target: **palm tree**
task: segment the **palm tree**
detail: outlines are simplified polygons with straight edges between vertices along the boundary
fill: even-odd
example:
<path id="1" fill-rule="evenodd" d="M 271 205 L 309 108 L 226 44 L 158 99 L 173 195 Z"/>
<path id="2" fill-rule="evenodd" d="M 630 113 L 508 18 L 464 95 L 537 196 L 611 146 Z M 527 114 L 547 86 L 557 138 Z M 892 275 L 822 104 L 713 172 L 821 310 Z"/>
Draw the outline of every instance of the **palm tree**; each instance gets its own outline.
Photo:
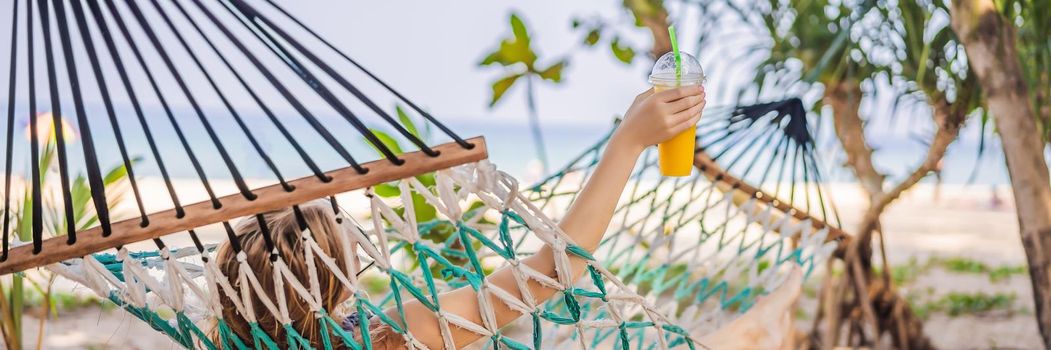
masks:
<path id="1" fill-rule="evenodd" d="M 1051 45 L 1048 41 L 1050 4 L 1042 0 L 1027 1 L 1019 0 L 1000 1 L 986 0 L 954 1 L 951 10 L 952 27 L 962 39 L 971 66 L 985 92 L 988 107 L 997 125 L 1011 180 L 1023 245 L 1027 255 L 1036 308 L 1036 316 L 1045 346 L 1051 350 L 1051 184 L 1043 152 L 1047 141 L 1051 108 L 1048 98 L 1051 86 L 1048 82 L 1048 70 L 1051 66 Z"/>
<path id="2" fill-rule="evenodd" d="M 741 19 L 765 32 L 768 40 L 744 51 L 761 57 L 754 82 L 758 91 L 771 82 L 777 89 L 820 89 L 823 97 L 814 109 L 831 108 L 835 133 L 846 156 L 846 163 L 868 196 L 869 204 L 854 232 L 857 239 L 842 253 L 847 271 L 822 294 L 833 299 L 822 303 L 813 327 L 813 346 L 834 346 L 841 343 L 839 336 L 846 330 L 848 345 L 875 345 L 887 333 L 896 347 L 914 349 L 932 347 L 922 332 L 922 323 L 910 313 L 908 303 L 895 292 L 884 255 L 880 276 L 873 272 L 873 238 L 883 239 L 880 222 L 883 211 L 903 193 L 934 171 L 966 120 L 979 111 L 979 91 L 973 74 L 955 50 L 958 40 L 948 26 L 938 24 L 933 18 L 949 14 L 943 3 L 905 0 L 892 3 L 857 1 L 754 2 L 751 8 L 729 6 Z M 874 125 L 872 121 L 898 114 L 900 107 L 916 103 L 927 104 L 936 131 L 925 137 L 928 148 L 922 161 L 896 183 L 888 183 L 888 175 L 881 172 L 873 161 L 873 150 L 864 131 Z M 891 82 L 893 91 L 904 104 L 864 119 L 859 107 L 866 96 L 863 85 L 875 86 L 874 81 L 881 76 Z"/>
<path id="3" fill-rule="evenodd" d="M 839 291 L 823 291 L 824 295 L 842 297 L 825 302 L 830 307 L 818 311 L 814 330 L 825 329 L 823 338 L 817 336 L 810 346 L 838 344 L 841 331 L 846 330 L 851 345 L 872 344 L 889 332 L 897 347 L 926 348 L 931 346 L 922 333 L 922 323 L 909 312 L 908 304 L 895 291 L 886 272 L 879 276 L 874 275 L 872 263 L 872 240 L 879 231 L 880 214 L 902 193 L 929 174 L 943 156 L 948 145 L 954 140 L 963 121 L 975 107 L 969 93 L 950 96 L 938 87 L 938 79 L 948 79 L 956 92 L 967 84 L 955 76 L 935 75 L 934 71 L 957 63 L 957 58 L 938 51 L 955 39 L 943 29 L 930 39 L 922 35 L 929 25 L 931 8 L 903 4 L 900 9 L 877 8 L 875 1 L 754 1 L 708 0 L 703 1 L 678 1 L 678 5 L 697 7 L 702 28 L 698 41 L 701 52 L 719 52 L 728 57 L 722 60 L 744 65 L 756 62 L 754 82 L 751 91 L 760 96 L 765 91 L 821 92 L 822 100 L 812 108 L 831 107 L 836 136 L 846 155 L 846 163 L 868 195 L 871 205 L 864 213 L 864 220 L 855 232 L 858 239 L 842 255 L 848 266 L 847 272 L 837 283 Z M 862 117 L 860 107 L 865 95 L 861 86 L 881 75 L 890 77 L 899 82 L 901 98 L 931 104 L 936 132 L 929 137 L 929 148 L 924 161 L 898 183 L 887 186 L 887 176 L 878 170 L 872 159 L 873 150 L 864 135 L 869 121 Z M 665 0 L 624 0 L 622 6 L 634 16 L 635 26 L 648 29 L 654 38 L 650 54 L 658 56 L 671 47 L 665 29 L 670 21 Z M 878 50 L 905 50 L 907 55 L 888 62 L 873 62 L 868 47 L 861 47 L 862 38 L 881 40 L 886 35 L 898 36 L 900 44 L 877 42 Z M 885 16 L 897 25 L 858 25 L 868 13 Z M 591 25 L 587 43 L 594 43 Z M 863 314 L 864 318 L 850 318 L 851 314 Z M 870 291 L 879 297 L 869 301 Z M 823 317 L 829 324 L 818 324 Z"/>
<path id="4" fill-rule="evenodd" d="M 1051 10 L 1051 2 L 1043 1 L 1010 0 L 997 2 L 999 12 L 1007 19 L 1016 24 L 1013 30 L 1016 36 L 1015 45 L 1023 74 L 1022 78 L 1026 81 L 1030 95 L 1042 132 L 1045 142 L 1051 141 L 1051 71 L 1051 42 L 1047 42 L 1051 35 Z"/>
<path id="5" fill-rule="evenodd" d="M 542 68 L 537 66 L 538 55 L 531 45 L 531 38 L 524 23 L 517 14 L 512 13 L 509 18 L 512 31 L 512 37 L 503 39 L 498 46 L 479 63 L 479 66 L 500 65 L 505 68 L 504 75 L 492 83 L 492 93 L 489 105 L 491 109 L 504 97 L 506 92 L 520 80 L 524 80 L 526 85 L 525 97 L 529 114 L 530 126 L 537 154 L 542 166 L 543 175 L 547 174 L 549 165 L 536 105 L 534 85 L 536 81 L 549 81 L 553 83 L 558 83 L 562 81 L 562 71 L 568 63 L 564 59 Z"/>
<path id="6" fill-rule="evenodd" d="M 0 331 L 3 335 L 3 340 L 9 349 L 20 349 L 24 346 L 22 321 L 26 306 L 26 291 L 38 292 L 43 298 L 42 314 L 38 316 L 40 324 L 37 340 L 38 346 L 42 339 L 45 329 L 44 324 L 53 310 L 52 298 L 53 275 L 45 274 L 34 279 L 28 274 L 15 274 L 7 281 L 0 284 Z M 44 222 L 52 224 L 47 230 L 57 236 L 67 232 L 60 203 L 63 199 L 54 197 L 59 192 L 49 180 L 48 176 L 55 173 L 58 164 L 54 163 L 55 155 L 55 135 L 51 117 L 40 116 L 39 133 L 45 141 L 41 148 L 40 162 L 36 165 L 40 168 L 41 179 L 40 183 L 51 196 L 44 198 Z M 73 206 L 76 210 L 74 217 L 78 230 L 82 230 L 98 224 L 98 216 L 91 202 L 90 188 L 87 179 L 82 175 L 78 175 L 72 180 L 70 197 L 74 201 Z M 32 232 L 32 202 L 31 189 L 28 185 L 24 190 L 25 194 L 17 198 L 6 198 L 13 201 L 14 228 L 13 232 L 20 241 L 30 241 Z M 108 205 L 111 209 L 123 200 L 127 194 L 128 170 L 121 165 L 109 169 L 105 174 L 103 185 L 106 186 Z M 63 120 L 62 124 L 67 136 L 74 135 L 72 128 Z M 73 138 L 67 138 L 66 142 L 74 142 Z M 139 158 L 134 158 L 133 163 L 139 163 Z M 23 179 L 31 178 L 28 173 Z"/>

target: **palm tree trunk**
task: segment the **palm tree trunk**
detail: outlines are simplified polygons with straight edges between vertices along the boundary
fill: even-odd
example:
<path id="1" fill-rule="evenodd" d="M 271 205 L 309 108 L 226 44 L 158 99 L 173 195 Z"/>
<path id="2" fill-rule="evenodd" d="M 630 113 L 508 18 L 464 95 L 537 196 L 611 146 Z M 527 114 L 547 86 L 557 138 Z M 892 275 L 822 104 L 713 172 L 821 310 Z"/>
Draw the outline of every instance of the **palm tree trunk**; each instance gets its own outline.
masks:
<path id="1" fill-rule="evenodd" d="M 968 59 L 984 90 L 988 106 L 998 128 L 1012 185 L 1022 239 L 1027 256 L 1035 301 L 1037 320 L 1046 349 L 1051 349 L 1051 183 L 1043 154 L 1044 146 L 1037 123 L 1037 116 L 1030 102 L 1028 89 L 1023 76 L 1016 46 L 1015 27 L 999 14 L 993 0 L 957 0 L 951 7 L 952 27 L 964 44 Z"/>
<path id="2" fill-rule="evenodd" d="M 847 162 L 871 201 L 883 193 L 884 176 L 877 171 L 872 160 L 873 151 L 868 145 L 864 133 L 864 122 L 859 115 L 859 111 L 862 95 L 860 84 L 856 81 L 836 81 L 827 83 L 823 101 L 831 107 L 834 115 L 833 121 L 837 137 L 840 141 L 847 156 Z"/>
<path id="3" fill-rule="evenodd" d="M 625 0 L 623 3 L 624 8 L 630 11 L 636 18 L 638 22 L 650 30 L 653 40 L 652 46 L 650 52 L 651 59 L 656 60 L 664 54 L 671 51 L 672 47 L 668 28 L 669 24 L 668 19 L 668 11 L 664 6 L 663 1 L 643 0 Z"/>
<path id="4" fill-rule="evenodd" d="M 820 329 L 817 322 L 812 330 L 813 348 L 829 348 L 840 344 L 841 331 L 844 326 L 848 329 L 846 345 L 879 345 L 888 333 L 894 348 L 915 350 L 934 348 L 923 331 L 923 323 L 914 313 L 889 279 L 886 257 L 881 255 L 883 271 L 878 277 L 873 269 L 873 237 L 880 228 L 880 219 L 885 209 L 905 191 L 913 186 L 926 176 L 944 156 L 949 145 L 956 139 L 962 118 L 951 118 L 948 104 L 936 105 L 934 118 L 939 126 L 933 137 L 924 161 L 904 180 L 885 189 L 885 176 L 876 169 L 872 159 L 873 151 L 864 135 L 864 122 L 859 113 L 862 93 L 859 82 L 850 80 L 834 80 L 823 82 L 826 87 L 823 102 L 832 108 L 836 135 L 847 155 L 847 164 L 868 196 L 869 203 L 855 232 L 855 241 L 836 252 L 846 265 L 845 274 L 825 286 L 836 286 L 823 293 L 826 298 L 820 307 L 828 314 L 825 327 Z M 883 233 L 879 232 L 878 240 L 882 246 Z"/>
<path id="5" fill-rule="evenodd" d="M 543 138 L 538 113 L 536 108 L 534 87 L 533 82 L 534 77 L 531 75 L 526 75 L 527 91 L 527 107 L 529 111 L 530 126 L 537 154 L 542 166 L 542 176 L 548 175 L 549 165 L 546 152 L 546 147 Z"/>

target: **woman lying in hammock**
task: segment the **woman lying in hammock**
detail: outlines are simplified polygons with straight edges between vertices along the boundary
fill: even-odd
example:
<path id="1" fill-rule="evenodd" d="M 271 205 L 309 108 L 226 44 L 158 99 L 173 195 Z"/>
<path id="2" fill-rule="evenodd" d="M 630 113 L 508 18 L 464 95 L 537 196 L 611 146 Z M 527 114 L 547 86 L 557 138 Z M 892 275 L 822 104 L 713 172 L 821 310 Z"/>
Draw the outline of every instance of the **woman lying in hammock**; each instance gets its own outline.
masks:
<path id="1" fill-rule="evenodd" d="M 693 86 L 659 92 L 647 91 L 637 96 L 608 145 L 593 174 L 559 225 L 578 245 L 592 252 L 597 248 L 609 224 L 622 191 L 639 157 L 645 148 L 668 139 L 698 122 L 706 102 L 703 87 Z M 738 319 L 713 333 L 693 338 L 710 349 L 778 349 L 788 339 L 790 306 L 799 294 L 801 278 L 797 268 L 785 285 L 766 296 Z M 343 235 L 331 209 L 324 201 L 301 204 L 300 209 L 321 249 L 339 261 L 343 256 L 339 239 Z M 245 220 L 237 229 L 243 249 L 248 252 L 249 262 L 265 290 L 274 290 L 274 284 L 269 255 L 256 220 Z M 417 300 L 407 300 L 403 310 L 408 332 L 432 350 L 445 347 L 436 315 Z M 360 321 L 370 322 L 370 337 L 373 349 L 403 349 L 408 347 L 403 337 L 378 318 L 353 314 L 343 316 L 342 324 L 359 342 L 362 338 L 355 324 Z M 439 301 L 445 311 L 482 325 L 478 299 L 475 291 L 468 286 L 440 294 Z M 316 345 L 320 336 L 319 320 L 312 315 L 308 305 L 297 298 L 289 298 L 289 313 L 298 332 Z M 351 296 L 327 269 L 317 269 L 324 307 L 332 310 Z M 298 225 L 292 209 L 266 214 L 269 227 L 276 237 L 298 237 Z M 296 276 L 308 276 L 301 248 L 296 247 L 298 239 L 276 239 L 274 243 Z M 554 252 L 548 245 L 521 262 L 539 272 L 556 276 Z M 521 298 L 511 268 L 502 268 L 488 275 L 488 282 Z M 222 314 L 235 333 L 245 339 L 251 339 L 249 325 L 234 307 L 228 307 Z M 507 325 L 523 315 L 495 297 L 490 297 L 498 326 Z M 225 276 L 238 276 L 238 262 L 230 247 L 223 245 L 216 256 Z M 451 325 L 451 342 L 458 348 L 480 339 L 482 335 Z M 530 280 L 528 284 L 530 293 L 539 302 L 549 299 L 559 291 Z M 257 320 L 264 330 L 276 330 L 281 328 L 272 314 L 263 313 Z M 569 255 L 574 280 L 583 275 L 586 268 L 584 259 Z M 392 319 L 399 320 L 396 307 L 385 311 Z M 256 309 L 264 309 L 262 303 L 256 299 Z M 283 337 L 274 338 L 284 348 Z"/>

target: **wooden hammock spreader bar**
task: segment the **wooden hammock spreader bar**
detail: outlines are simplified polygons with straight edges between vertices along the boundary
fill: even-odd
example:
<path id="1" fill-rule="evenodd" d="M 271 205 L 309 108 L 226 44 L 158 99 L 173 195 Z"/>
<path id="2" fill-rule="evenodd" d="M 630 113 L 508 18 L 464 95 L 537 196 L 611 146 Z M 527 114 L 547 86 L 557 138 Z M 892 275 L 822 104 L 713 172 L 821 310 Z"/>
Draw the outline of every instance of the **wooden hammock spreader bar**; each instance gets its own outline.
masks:
<path id="1" fill-rule="evenodd" d="M 747 195 L 799 220 L 809 220 L 817 230 L 829 227 L 828 241 L 835 240 L 839 242 L 839 246 L 842 247 L 849 243 L 851 236 L 839 228 L 829 225 L 823 220 L 811 216 L 805 211 L 798 209 L 784 201 L 779 200 L 775 197 L 737 178 L 725 171 L 704 151 L 695 152 L 694 166 L 709 180 L 717 184 L 721 183 L 729 186 L 731 190 L 739 191 Z"/>
<path id="2" fill-rule="evenodd" d="M 370 171 L 362 175 L 352 167 L 325 172 L 332 180 L 327 183 L 312 175 L 288 182 L 295 188 L 289 193 L 279 183 L 251 191 L 259 197 L 251 201 L 237 193 L 218 198 L 222 208 L 214 209 L 211 199 L 185 206 L 185 215 L 178 219 L 174 209 L 149 214 L 149 226 L 141 227 L 142 220 L 138 217 L 112 223 L 112 235 L 103 238 L 101 227 L 95 227 L 78 232 L 78 238 L 75 244 L 69 245 L 64 237 L 53 237 L 43 241 L 43 250 L 35 255 L 31 243 L 12 248 L 8 260 L 0 264 L 0 275 L 17 272 L 95 253 L 117 247 L 232 219 L 287 207 L 312 200 L 460 165 L 487 159 L 487 149 L 483 136 L 466 140 L 475 146 L 468 150 L 455 142 L 446 143 L 432 148 L 441 153 L 433 158 L 419 151 L 404 153 L 399 157 L 404 160 L 404 165 L 396 165 L 385 159 L 362 164 Z"/>

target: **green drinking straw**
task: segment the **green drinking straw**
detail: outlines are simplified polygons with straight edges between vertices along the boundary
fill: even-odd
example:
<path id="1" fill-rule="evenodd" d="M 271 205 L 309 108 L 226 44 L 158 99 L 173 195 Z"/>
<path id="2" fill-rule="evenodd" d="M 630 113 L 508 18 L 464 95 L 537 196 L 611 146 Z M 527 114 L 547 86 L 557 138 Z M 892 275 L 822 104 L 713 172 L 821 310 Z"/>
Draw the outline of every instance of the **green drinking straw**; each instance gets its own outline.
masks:
<path id="1" fill-rule="evenodd" d="M 675 64 L 676 76 L 676 80 L 677 84 L 681 82 L 681 74 L 682 60 L 680 52 L 678 46 L 676 34 L 675 29 L 673 25 L 668 27 L 671 43 L 674 54 L 676 65 Z"/>

